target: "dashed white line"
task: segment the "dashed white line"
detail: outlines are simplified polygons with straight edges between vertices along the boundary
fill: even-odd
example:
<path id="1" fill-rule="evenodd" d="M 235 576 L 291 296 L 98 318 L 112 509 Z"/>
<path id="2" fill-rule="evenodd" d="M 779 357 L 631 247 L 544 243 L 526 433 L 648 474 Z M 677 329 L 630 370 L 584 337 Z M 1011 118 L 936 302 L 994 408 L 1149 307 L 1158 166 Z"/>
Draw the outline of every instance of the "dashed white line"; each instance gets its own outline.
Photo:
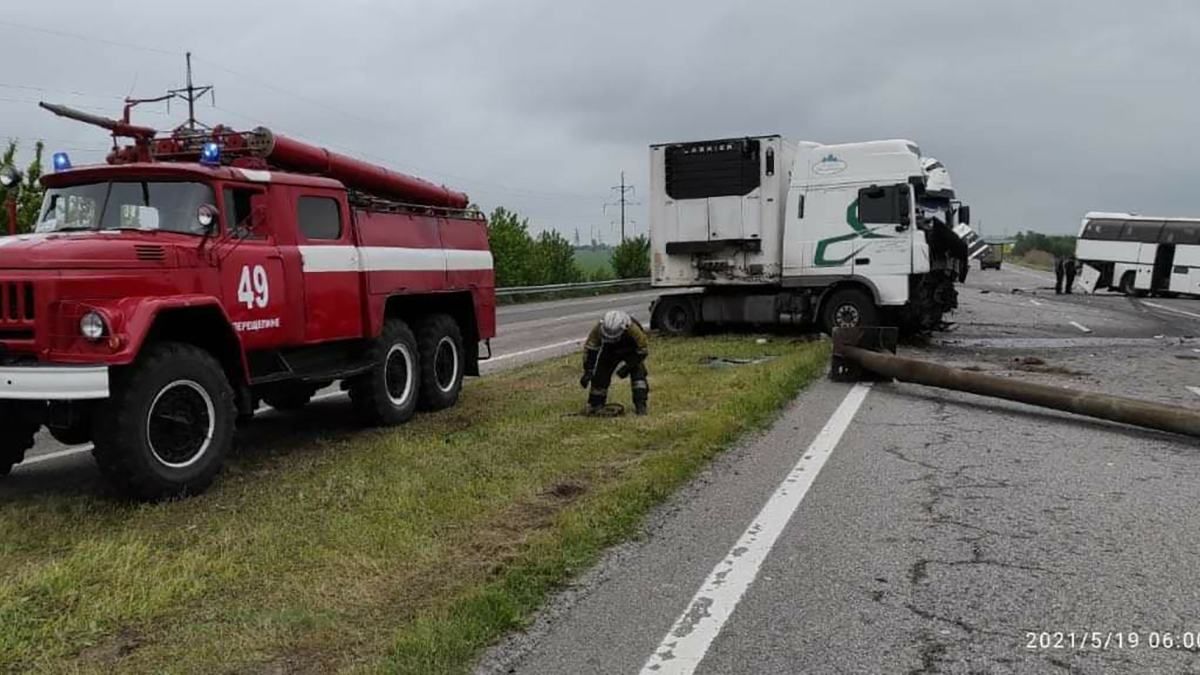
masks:
<path id="1" fill-rule="evenodd" d="M 1200 314 L 1198 314 L 1152 302 L 1143 301 L 1142 304 L 1158 309 L 1194 318 L 1200 319 Z"/>
<path id="2" fill-rule="evenodd" d="M 802 456 L 733 547 L 716 566 L 642 668 L 641 675 L 689 675 L 695 671 L 715 638 L 757 575 L 761 566 L 813 483 L 818 473 L 837 445 L 870 390 L 870 384 L 859 384 L 852 388 Z"/>
<path id="3" fill-rule="evenodd" d="M 1085 333 L 1089 333 L 1093 332 L 1091 329 L 1075 321 L 1070 321 L 1069 323 L 1080 331 Z"/>
<path id="4" fill-rule="evenodd" d="M 490 361 L 498 361 L 513 358 L 570 345 L 577 345 L 583 342 L 584 338 L 577 338 L 560 342 L 519 351 L 493 357 Z"/>
<path id="5" fill-rule="evenodd" d="M 1030 299 L 1030 303 L 1036 306 L 1041 306 L 1044 304 L 1034 299 Z"/>
<path id="6" fill-rule="evenodd" d="M 1192 393 L 1198 396 L 1200 396 L 1200 387 L 1190 386 L 1184 387 L 1187 389 Z"/>

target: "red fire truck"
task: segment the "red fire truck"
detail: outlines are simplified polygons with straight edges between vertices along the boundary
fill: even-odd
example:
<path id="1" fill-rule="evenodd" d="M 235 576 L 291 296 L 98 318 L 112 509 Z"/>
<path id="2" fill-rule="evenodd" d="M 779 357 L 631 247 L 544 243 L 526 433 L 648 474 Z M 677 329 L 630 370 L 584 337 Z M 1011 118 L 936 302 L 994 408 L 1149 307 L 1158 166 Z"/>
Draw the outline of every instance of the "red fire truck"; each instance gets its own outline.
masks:
<path id="1" fill-rule="evenodd" d="M 165 136 L 122 120 L 107 119 L 44 103 L 53 112 L 104 127 L 113 133 L 114 149 L 105 165 L 72 167 L 66 154 L 55 155 L 40 219 L 31 234 L 0 237 L 0 476 L 20 462 L 43 426 L 63 444 L 93 443 L 93 455 L 104 475 L 133 498 L 158 499 L 200 492 L 212 483 L 233 443 L 235 422 L 253 414 L 260 401 L 281 410 L 299 410 L 319 390 L 339 381 L 365 423 L 381 425 L 403 424 L 418 407 L 434 411 L 457 403 L 464 375 L 478 375 L 479 345 L 495 335 L 494 276 L 484 217 L 468 207 L 467 195 L 260 129 L 244 132 L 182 128 Z M 131 138 L 133 143 L 117 148 L 116 138 Z"/>

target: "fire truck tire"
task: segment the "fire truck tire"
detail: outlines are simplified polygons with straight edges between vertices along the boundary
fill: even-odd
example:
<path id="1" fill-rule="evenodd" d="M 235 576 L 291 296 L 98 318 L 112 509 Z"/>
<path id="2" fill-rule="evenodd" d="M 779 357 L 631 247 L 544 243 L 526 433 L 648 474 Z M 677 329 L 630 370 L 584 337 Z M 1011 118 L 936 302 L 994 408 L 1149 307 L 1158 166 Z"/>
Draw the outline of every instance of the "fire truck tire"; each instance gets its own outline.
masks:
<path id="1" fill-rule="evenodd" d="M 11 471 L 12 467 L 22 462 L 26 451 L 33 447 L 37 427 L 33 425 L 4 423 L 0 425 L 0 477 L 7 476 Z"/>
<path id="2" fill-rule="evenodd" d="M 828 334 L 832 334 L 833 328 L 842 327 L 872 326 L 878 324 L 878 311 L 870 295 L 864 291 L 857 288 L 843 288 L 832 293 L 826 301 L 823 308 L 821 320 L 821 326 Z"/>
<path id="3" fill-rule="evenodd" d="M 307 385 L 296 385 L 289 388 L 270 391 L 262 394 L 262 401 L 277 411 L 290 412 L 298 411 L 304 408 L 311 400 L 319 388 Z"/>
<path id="4" fill-rule="evenodd" d="M 464 370 L 464 352 L 461 331 L 456 321 L 444 314 L 436 314 L 425 318 L 418 325 L 417 339 L 421 368 L 421 384 L 419 404 L 422 409 L 435 411 L 455 406 L 461 393 Z"/>
<path id="5" fill-rule="evenodd" d="M 110 397 L 95 417 L 93 456 L 102 472 L 119 490 L 136 499 L 154 501 L 200 493 L 210 485 L 221 469 L 225 456 L 232 446 L 237 414 L 233 390 L 220 363 L 209 353 L 193 345 L 165 342 L 149 346 L 132 366 L 114 374 Z"/>
<path id="6" fill-rule="evenodd" d="M 357 376 L 349 382 L 348 391 L 353 405 L 361 419 L 367 424 L 382 426 L 399 425 L 409 420 L 415 412 L 420 384 L 420 362 L 416 339 L 406 323 L 397 319 L 390 319 L 385 322 L 382 332 L 371 348 L 373 360 L 377 365 L 365 374 Z"/>

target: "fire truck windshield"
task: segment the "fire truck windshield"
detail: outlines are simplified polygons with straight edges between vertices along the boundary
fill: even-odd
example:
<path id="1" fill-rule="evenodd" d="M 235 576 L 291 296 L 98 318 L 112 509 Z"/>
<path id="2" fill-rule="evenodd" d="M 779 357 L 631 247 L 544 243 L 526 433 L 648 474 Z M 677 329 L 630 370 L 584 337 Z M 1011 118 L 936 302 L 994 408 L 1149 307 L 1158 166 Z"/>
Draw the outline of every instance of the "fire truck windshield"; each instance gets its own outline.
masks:
<path id="1" fill-rule="evenodd" d="M 189 182 L 107 181 L 49 189 L 46 193 L 41 212 L 42 216 L 36 227 L 36 232 L 54 232 L 88 230 L 157 230 L 202 236 L 206 230 L 197 217 L 200 206 L 216 204 L 211 187 L 203 183 Z"/>

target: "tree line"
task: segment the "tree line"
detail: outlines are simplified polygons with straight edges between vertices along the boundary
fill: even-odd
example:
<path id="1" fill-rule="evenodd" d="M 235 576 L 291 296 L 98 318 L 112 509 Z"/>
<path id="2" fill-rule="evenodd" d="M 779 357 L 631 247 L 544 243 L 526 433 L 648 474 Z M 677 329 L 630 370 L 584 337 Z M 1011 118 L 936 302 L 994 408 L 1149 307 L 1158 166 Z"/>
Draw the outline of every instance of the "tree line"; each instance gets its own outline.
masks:
<path id="1" fill-rule="evenodd" d="M 1039 250 L 1047 252 L 1054 255 L 1069 256 L 1074 254 L 1076 237 L 1069 235 L 1048 235 L 1030 231 L 1026 231 L 1017 234 L 1014 241 L 1012 252 L 1014 256 L 1022 256 L 1027 252 Z"/>
<path id="2" fill-rule="evenodd" d="M 605 277 L 628 278 L 649 278 L 649 239 L 644 236 L 628 238 L 612 250 L 611 259 L 612 274 L 598 273 L 588 275 L 576 264 L 574 246 L 560 233 L 552 230 L 544 231 L 534 237 L 529 231 L 528 220 L 503 207 L 497 207 L 488 218 L 489 241 L 493 258 L 497 287 L 512 287 L 544 285 L 606 280 Z"/>

